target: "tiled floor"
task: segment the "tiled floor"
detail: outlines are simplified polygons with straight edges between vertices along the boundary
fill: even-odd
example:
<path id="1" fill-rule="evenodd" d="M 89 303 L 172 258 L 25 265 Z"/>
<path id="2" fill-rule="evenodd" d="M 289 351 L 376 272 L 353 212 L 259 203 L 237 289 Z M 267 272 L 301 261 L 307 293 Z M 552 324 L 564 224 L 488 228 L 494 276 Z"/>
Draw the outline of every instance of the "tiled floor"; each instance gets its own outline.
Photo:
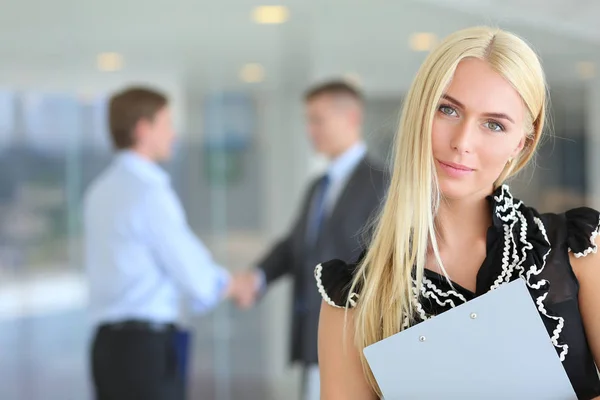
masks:
<path id="1" fill-rule="evenodd" d="M 33 317 L 14 320 L 6 320 L 0 323 L 0 347 L 2 354 L 0 358 L 0 398 L 8 400 L 84 400 L 89 399 L 86 361 L 85 357 L 88 333 L 83 324 L 85 320 L 82 312 L 73 311 L 45 317 Z"/>
<path id="2" fill-rule="evenodd" d="M 91 400 L 87 361 L 90 332 L 86 325 L 85 311 L 81 308 L 61 311 L 56 310 L 32 315 L 6 317 L 0 320 L 0 400 Z M 265 352 L 260 340 L 266 325 L 262 317 L 265 311 L 261 306 L 248 312 L 240 312 L 224 304 L 216 313 L 195 320 L 194 360 L 189 399 L 210 400 L 272 400 L 283 395 L 274 395 L 264 372 Z M 222 327 L 231 334 L 225 335 L 216 324 L 229 325 Z M 295 398 L 294 393 L 288 393 L 286 400 Z"/>

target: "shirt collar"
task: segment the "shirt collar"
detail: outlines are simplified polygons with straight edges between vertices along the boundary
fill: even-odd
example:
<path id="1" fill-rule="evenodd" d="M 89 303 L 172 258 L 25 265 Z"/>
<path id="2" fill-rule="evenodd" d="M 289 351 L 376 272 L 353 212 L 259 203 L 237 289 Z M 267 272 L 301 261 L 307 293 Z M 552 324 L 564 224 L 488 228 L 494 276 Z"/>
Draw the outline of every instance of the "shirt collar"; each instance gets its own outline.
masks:
<path id="1" fill-rule="evenodd" d="M 327 170 L 328 179 L 335 180 L 342 179 L 350 173 L 362 159 L 365 155 L 367 151 L 367 148 L 365 143 L 361 141 L 357 143 L 343 153 L 332 161 L 331 162 Z"/>
<path id="2" fill-rule="evenodd" d="M 143 157 L 131 150 L 123 150 L 118 153 L 116 158 L 117 162 L 146 179 L 149 179 L 161 183 L 168 183 L 170 180 L 168 174 L 157 164 Z"/>

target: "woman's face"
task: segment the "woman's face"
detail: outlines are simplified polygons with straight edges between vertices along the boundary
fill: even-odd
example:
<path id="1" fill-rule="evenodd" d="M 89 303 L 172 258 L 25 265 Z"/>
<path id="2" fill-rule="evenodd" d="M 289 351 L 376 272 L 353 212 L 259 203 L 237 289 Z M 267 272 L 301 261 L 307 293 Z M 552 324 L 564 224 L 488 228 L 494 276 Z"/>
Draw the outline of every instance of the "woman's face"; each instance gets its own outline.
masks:
<path id="1" fill-rule="evenodd" d="M 486 196 L 492 192 L 494 183 L 507 165 L 510 159 L 516 157 L 523 148 L 526 138 L 524 129 L 527 110 L 521 98 L 511 84 L 495 71 L 484 61 L 470 57 L 459 63 L 449 87 L 441 99 L 433 121 L 432 134 L 432 146 L 441 194 L 448 199 L 461 199 L 477 196 Z"/>

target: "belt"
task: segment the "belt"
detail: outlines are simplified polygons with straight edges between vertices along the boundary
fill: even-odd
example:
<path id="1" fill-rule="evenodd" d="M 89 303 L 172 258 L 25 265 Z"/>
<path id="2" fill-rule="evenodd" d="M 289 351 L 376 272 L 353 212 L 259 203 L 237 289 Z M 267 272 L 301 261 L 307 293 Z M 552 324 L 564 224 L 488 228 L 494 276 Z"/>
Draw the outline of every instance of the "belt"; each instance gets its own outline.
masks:
<path id="1" fill-rule="evenodd" d="M 129 330 L 145 331 L 156 332 L 165 332 L 174 331 L 177 329 L 175 324 L 171 323 L 162 323 L 149 321 L 137 320 L 127 320 L 119 322 L 113 323 L 108 323 L 100 325 L 99 329 L 102 330 L 120 331 Z"/>

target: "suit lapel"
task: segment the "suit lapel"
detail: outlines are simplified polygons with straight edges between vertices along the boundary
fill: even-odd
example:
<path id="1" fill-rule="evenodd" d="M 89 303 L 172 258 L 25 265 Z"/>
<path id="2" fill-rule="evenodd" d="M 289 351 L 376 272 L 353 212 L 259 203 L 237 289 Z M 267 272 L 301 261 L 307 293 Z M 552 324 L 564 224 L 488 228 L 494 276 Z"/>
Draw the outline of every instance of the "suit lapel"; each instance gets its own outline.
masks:
<path id="1" fill-rule="evenodd" d="M 309 255 L 304 253 L 307 261 L 311 257 L 319 258 L 318 254 L 322 247 L 323 243 L 323 235 L 327 235 L 330 226 L 335 226 L 341 224 L 341 219 L 348 215 L 345 211 L 345 207 L 352 207 L 352 203 L 351 199 L 356 195 L 356 185 L 365 181 L 364 175 L 370 173 L 369 161 L 366 154 L 356 166 L 346 181 L 344 186 L 333 206 L 330 213 L 324 218 L 315 247 L 313 250 L 316 254 Z M 306 249 L 306 240 L 308 223 L 310 216 L 314 196 L 318 180 L 311 186 L 310 194 L 304 212 L 303 224 L 301 233 L 301 237 L 304 241 L 304 249 Z"/>
<path id="2" fill-rule="evenodd" d="M 368 161 L 365 155 L 356 166 L 347 180 L 339 196 L 334 204 L 330 214 L 324 222 L 324 227 L 323 231 L 332 223 L 336 223 L 337 220 L 345 215 L 344 210 L 346 206 L 352 204 L 348 200 L 352 198 L 355 188 L 357 182 L 362 182 L 361 176 L 368 171 Z"/>
<path id="3" fill-rule="evenodd" d="M 300 250 L 298 253 L 302 255 L 306 261 L 308 254 L 306 254 L 307 245 L 308 225 L 310 220 L 312 208 L 313 203 L 316 189 L 320 180 L 320 177 L 312 183 L 309 191 L 308 196 L 305 200 L 302 212 L 302 218 L 300 228 L 296 234 L 298 235 L 297 239 Z M 324 225 L 327 224 L 327 217 L 323 222 Z"/>

